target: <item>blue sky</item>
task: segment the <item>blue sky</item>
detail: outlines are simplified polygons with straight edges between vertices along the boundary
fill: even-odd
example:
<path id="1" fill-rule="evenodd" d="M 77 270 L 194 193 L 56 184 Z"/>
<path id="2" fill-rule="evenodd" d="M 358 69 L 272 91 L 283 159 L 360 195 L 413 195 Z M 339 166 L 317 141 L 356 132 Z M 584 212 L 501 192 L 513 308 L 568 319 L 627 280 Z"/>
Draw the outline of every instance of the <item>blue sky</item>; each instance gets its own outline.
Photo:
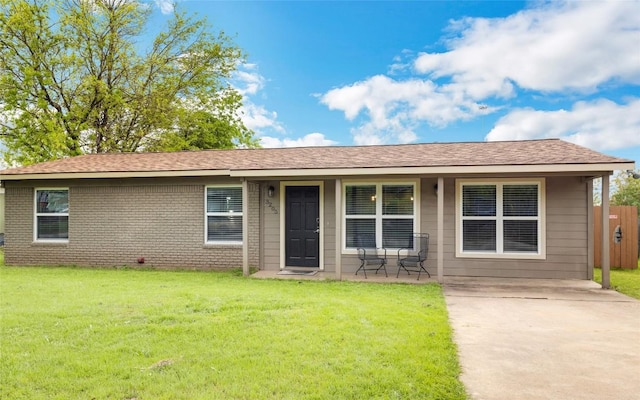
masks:
<path id="1" fill-rule="evenodd" d="M 247 63 L 241 66 L 233 84 L 244 94 L 245 123 L 257 133 L 265 147 L 534 139 L 558 137 L 615 156 L 631 159 L 640 167 L 640 1 L 521 2 L 517 1 L 347 1 L 235 1 L 177 0 L 177 8 L 206 17 L 216 30 L 224 30 L 248 55 Z M 155 19 L 159 24 L 172 9 L 169 0 L 147 0 L 155 3 Z"/>

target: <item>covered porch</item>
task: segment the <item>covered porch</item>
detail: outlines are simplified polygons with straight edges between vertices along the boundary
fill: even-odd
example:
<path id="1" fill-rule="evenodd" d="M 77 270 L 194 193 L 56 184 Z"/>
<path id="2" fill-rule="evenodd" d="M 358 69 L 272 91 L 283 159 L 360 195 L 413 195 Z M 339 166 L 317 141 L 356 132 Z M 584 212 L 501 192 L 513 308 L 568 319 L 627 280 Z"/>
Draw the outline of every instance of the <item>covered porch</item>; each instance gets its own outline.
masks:
<path id="1" fill-rule="evenodd" d="M 445 224 L 445 218 L 449 218 L 450 225 L 452 215 L 445 216 L 446 203 L 453 200 L 454 182 L 446 176 L 422 175 L 424 190 L 429 190 L 433 200 L 429 199 L 434 215 L 428 218 L 429 230 L 432 240 L 431 255 L 428 263 L 432 278 L 422 277 L 420 282 L 415 282 L 417 277 L 402 275 L 395 277 L 396 269 L 392 259 L 388 265 L 389 277 L 371 274 L 366 278 L 361 274 L 355 275 L 351 264 L 356 265 L 353 260 L 345 256 L 342 232 L 345 221 L 343 209 L 344 181 L 341 177 L 327 177 L 324 183 L 324 188 L 329 188 L 325 202 L 333 203 L 331 209 L 322 225 L 326 225 L 330 234 L 323 238 L 327 249 L 324 266 L 329 265 L 331 269 L 320 268 L 312 275 L 293 274 L 284 276 L 281 271 L 267 268 L 251 276 L 258 278 L 313 280 L 339 280 L 389 283 L 393 282 L 410 283 L 435 282 L 443 283 L 445 275 L 452 275 L 451 271 L 445 272 L 447 261 L 445 254 L 445 231 L 452 228 Z M 585 212 L 589 232 L 584 232 L 586 248 L 584 252 L 587 265 L 583 264 L 589 272 L 582 279 L 591 279 L 593 272 L 593 246 L 594 238 L 592 229 L 593 213 L 593 178 L 602 177 L 602 184 L 601 188 L 604 213 L 603 226 L 608 225 L 608 199 L 609 173 L 601 173 L 592 178 L 575 176 L 576 181 L 586 185 L 587 202 Z M 609 288 L 608 255 L 603 254 L 603 288 Z M 603 229 L 602 236 L 594 239 L 605 243 L 609 242 L 608 229 Z M 244 265 L 244 274 L 249 276 L 248 252 L 245 252 Z M 277 203 L 275 198 L 271 199 L 265 195 L 264 199 Z M 264 189 L 270 185 L 258 184 Z M 345 260 L 348 264 L 343 268 Z M 243 231 L 248 233 L 249 229 Z"/>

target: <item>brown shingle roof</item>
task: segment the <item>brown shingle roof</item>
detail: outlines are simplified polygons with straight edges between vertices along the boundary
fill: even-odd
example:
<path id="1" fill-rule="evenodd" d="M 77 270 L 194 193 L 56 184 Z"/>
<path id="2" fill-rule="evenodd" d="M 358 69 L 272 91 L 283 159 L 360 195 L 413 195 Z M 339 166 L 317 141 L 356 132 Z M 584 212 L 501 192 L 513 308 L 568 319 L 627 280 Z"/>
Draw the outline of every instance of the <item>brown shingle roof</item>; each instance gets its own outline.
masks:
<path id="1" fill-rule="evenodd" d="M 581 146 L 555 139 L 543 140 L 486 142 L 442 143 L 369 146 L 248 149 L 189 151 L 166 153 L 125 153 L 91 154 L 0 171 L 2 175 L 77 173 L 197 171 L 203 170 L 287 170 L 416 167 L 478 166 L 568 164 L 601 164 L 628 163 L 633 161 L 608 156 Z"/>

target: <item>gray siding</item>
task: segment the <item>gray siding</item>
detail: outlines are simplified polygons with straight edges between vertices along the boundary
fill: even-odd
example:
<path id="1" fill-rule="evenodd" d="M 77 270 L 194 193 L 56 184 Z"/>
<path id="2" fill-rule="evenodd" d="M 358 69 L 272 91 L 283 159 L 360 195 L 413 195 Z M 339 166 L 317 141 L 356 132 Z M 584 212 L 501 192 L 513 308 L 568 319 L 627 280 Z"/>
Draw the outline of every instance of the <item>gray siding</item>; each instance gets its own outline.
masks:
<path id="1" fill-rule="evenodd" d="M 445 220 L 444 271 L 445 275 L 468 276 L 543 278 L 588 279 L 588 229 L 587 225 L 588 203 L 588 195 L 587 184 L 579 177 L 547 177 L 546 182 L 546 260 L 489 259 L 455 258 L 455 181 L 451 179 L 446 181 L 445 212 Z M 428 270 L 435 271 L 435 260 Z"/>
<path id="2" fill-rule="evenodd" d="M 204 201 L 204 185 L 225 182 L 193 179 L 171 180 L 152 180 L 116 180 L 30 183 L 21 187 L 20 183 L 7 182 L 7 224 L 5 256 L 6 263 L 12 265 L 43 265 L 136 266 L 138 257 L 145 257 L 145 267 L 211 269 L 242 266 L 242 247 L 238 245 L 215 245 L 205 244 L 204 231 L 205 218 Z M 40 186 L 53 187 L 69 187 L 70 206 L 69 217 L 69 243 L 37 243 L 33 241 L 33 189 Z M 250 265 L 257 265 L 259 253 L 259 189 L 257 185 L 249 184 L 250 214 L 244 218 L 249 218 L 249 231 Z M 238 180 L 226 182 L 237 184 Z"/>
<path id="3" fill-rule="evenodd" d="M 457 258 L 455 252 L 456 228 L 455 201 L 455 178 L 444 179 L 445 192 L 444 227 L 444 274 L 450 276 L 513 277 L 538 278 L 588 279 L 588 232 L 587 221 L 589 192 L 586 183 L 579 177 L 546 177 L 546 260 L 540 260 Z M 437 198 L 434 188 L 437 182 L 437 178 L 422 178 L 421 183 L 420 232 L 430 233 L 430 250 L 427 268 L 433 276 L 437 273 L 436 253 L 437 245 Z M 344 254 L 342 259 L 344 273 L 354 273 L 359 264 L 356 256 Z M 390 274 L 396 272 L 396 253 L 388 252 L 388 268 Z"/>
<path id="4" fill-rule="evenodd" d="M 276 189 L 273 197 L 265 197 L 261 209 L 264 225 L 262 229 L 263 235 L 263 261 L 260 266 L 260 269 L 269 270 L 279 270 L 281 265 L 280 229 L 281 207 L 280 181 L 269 181 L 261 184 L 263 193 L 266 193 L 268 187 L 272 186 Z M 324 248 L 323 257 L 324 270 L 328 272 L 335 271 L 335 180 L 323 180 L 324 224 L 321 228 Z"/>
<path id="5" fill-rule="evenodd" d="M 321 231 L 324 239 L 324 267 L 326 272 L 335 272 L 336 236 L 335 215 L 336 208 L 335 203 L 335 180 L 328 180 L 324 182 L 324 226 Z"/>
<path id="6" fill-rule="evenodd" d="M 262 205 L 263 223 L 264 221 L 263 232 L 263 249 L 264 259 L 260 266 L 261 269 L 270 270 L 279 270 L 280 266 L 280 198 L 281 194 L 278 180 L 262 184 L 265 192 L 269 186 L 275 187 L 275 193 L 273 197 L 265 197 Z"/>

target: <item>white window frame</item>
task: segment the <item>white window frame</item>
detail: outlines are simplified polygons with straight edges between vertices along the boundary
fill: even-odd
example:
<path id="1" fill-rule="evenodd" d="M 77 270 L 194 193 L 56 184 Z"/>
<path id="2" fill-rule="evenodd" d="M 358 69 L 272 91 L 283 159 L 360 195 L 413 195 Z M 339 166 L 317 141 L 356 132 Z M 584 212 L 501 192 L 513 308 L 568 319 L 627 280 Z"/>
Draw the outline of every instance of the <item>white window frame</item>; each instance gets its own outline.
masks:
<path id="1" fill-rule="evenodd" d="M 207 195 L 209 189 L 240 188 L 242 192 L 242 185 L 234 184 L 216 184 L 214 185 L 206 185 L 204 192 L 204 241 L 205 245 L 242 245 L 244 241 L 223 241 L 219 240 L 211 241 L 208 240 L 208 216 L 241 216 L 244 221 L 244 216 L 242 211 L 238 212 L 208 212 Z M 243 201 L 244 196 L 242 193 L 241 198 L 241 201 Z"/>
<path id="2" fill-rule="evenodd" d="M 413 219 L 414 233 L 419 232 L 420 222 L 420 179 L 410 180 L 366 180 L 343 181 L 342 190 L 342 234 L 341 245 L 343 254 L 357 254 L 357 248 L 346 247 L 346 233 L 347 219 L 375 219 L 376 243 L 382 244 L 383 239 L 382 234 L 383 219 Z M 409 185 L 413 186 L 413 193 L 414 200 L 413 215 L 383 215 L 382 190 L 382 186 L 397 186 L 399 185 Z M 357 186 L 355 185 L 370 186 L 376 186 L 376 215 L 359 215 L 347 216 L 346 211 L 346 186 Z M 387 250 L 398 250 L 394 248 L 387 248 Z"/>
<path id="3" fill-rule="evenodd" d="M 36 187 L 34 190 L 34 197 L 33 208 L 34 212 L 33 229 L 33 238 L 34 242 L 45 243 L 69 243 L 69 223 L 67 229 L 67 238 L 38 238 L 38 217 L 55 216 L 66 216 L 69 222 L 69 209 L 66 213 L 38 213 L 38 191 L 61 191 L 66 190 L 69 203 L 70 203 L 70 191 L 68 187 Z"/>
<path id="4" fill-rule="evenodd" d="M 546 211 L 546 191 L 544 178 L 497 178 L 493 179 L 456 179 L 456 257 L 463 258 L 494 258 L 517 259 L 546 259 L 546 223 L 545 219 Z M 503 189 L 504 185 L 538 185 L 538 209 L 537 216 L 503 216 Z M 504 236 L 503 223 L 509 220 L 537 220 L 538 252 L 505 252 L 503 240 Z M 496 185 L 496 217 L 464 217 L 462 204 L 463 186 L 476 186 L 479 185 Z M 473 219 L 496 220 L 496 251 L 463 251 L 463 221 Z"/>

